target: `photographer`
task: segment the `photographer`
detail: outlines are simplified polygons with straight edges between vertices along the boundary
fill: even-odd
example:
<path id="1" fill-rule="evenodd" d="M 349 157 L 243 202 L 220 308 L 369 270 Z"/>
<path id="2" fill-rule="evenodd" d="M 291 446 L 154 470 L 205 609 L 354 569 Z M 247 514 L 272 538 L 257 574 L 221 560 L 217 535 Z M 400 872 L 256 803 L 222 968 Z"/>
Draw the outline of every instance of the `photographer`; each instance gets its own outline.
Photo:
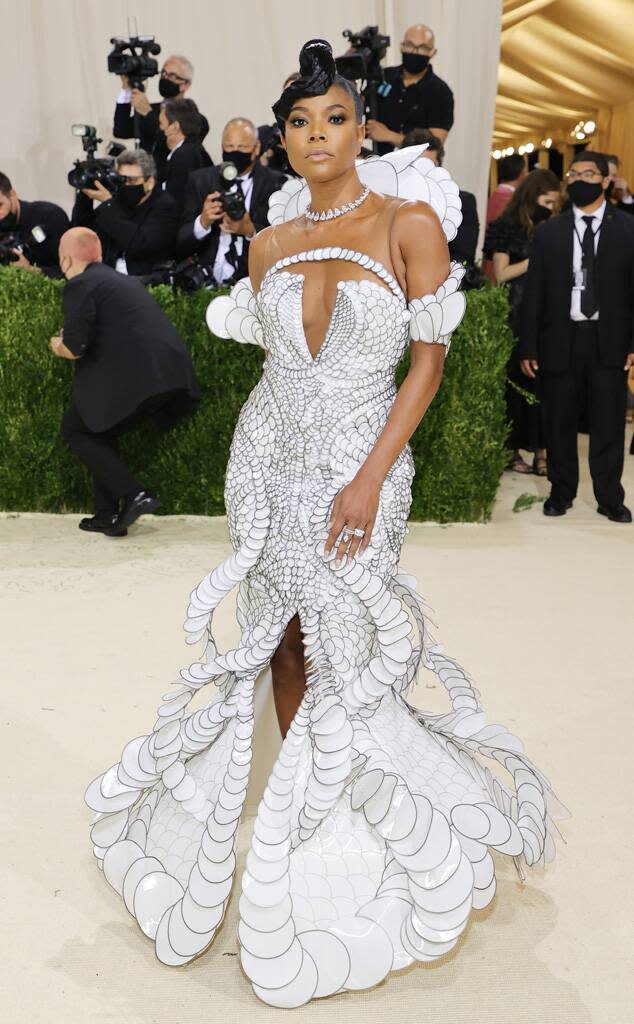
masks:
<path id="1" fill-rule="evenodd" d="M 58 247 L 60 238 L 70 225 L 67 215 L 61 207 L 49 202 L 20 200 L 8 177 L 0 171 L 0 244 L 5 240 L 6 256 L 12 266 L 33 271 L 40 271 L 49 277 L 59 277 Z"/>
<path id="2" fill-rule="evenodd" d="M 168 155 L 162 170 L 159 174 L 161 188 L 175 199 L 181 210 L 183 204 L 188 177 L 194 171 L 213 166 L 213 162 L 200 142 L 201 117 L 194 101 L 186 99 L 164 101 L 159 112 L 159 124 L 167 146 Z"/>
<path id="3" fill-rule="evenodd" d="M 426 128 L 443 143 L 454 122 L 454 98 L 450 87 L 435 74 L 429 61 L 436 53 L 433 30 L 424 25 L 416 25 L 408 28 L 401 44 L 402 65 L 384 69 L 384 81 L 378 90 L 378 112 L 376 120 L 369 119 L 366 124 L 366 135 L 378 143 L 378 154 L 382 155 L 400 146 L 405 135 L 415 128 Z"/>
<path id="4" fill-rule="evenodd" d="M 135 111 L 137 115 L 138 135 L 140 147 L 153 155 L 160 175 L 162 171 L 169 152 L 159 125 L 159 115 L 162 101 L 185 97 L 192 83 L 194 72 L 193 64 L 184 56 L 172 55 L 166 59 L 159 76 L 158 87 L 162 100 L 153 103 L 149 101 L 146 92 L 136 88 L 130 89 L 127 76 L 121 75 L 123 88 L 118 97 L 115 109 L 113 131 L 114 138 L 135 138 Z M 199 136 L 201 143 L 209 132 L 209 123 L 203 115 L 199 115 L 201 120 Z"/>
<path id="5" fill-rule="evenodd" d="M 215 167 L 199 171 L 191 175 L 187 187 L 184 210 L 177 242 L 177 254 L 182 257 L 196 254 L 200 262 L 213 268 L 213 277 L 219 285 L 240 279 L 248 274 L 248 258 L 249 240 L 268 223 L 268 201 L 271 194 L 280 189 L 285 180 L 284 176 L 259 163 L 260 144 L 254 124 L 246 118 L 234 118 L 228 122 L 223 131 L 222 142 L 223 161 L 234 164 L 239 174 L 230 188 L 222 192 L 221 168 Z M 242 198 L 243 215 L 239 218 L 233 218 L 226 212 L 227 194 L 235 203 L 238 192 Z"/>
<path id="6" fill-rule="evenodd" d="M 189 354 L 176 329 L 138 279 L 118 274 L 102 264 L 99 237 L 89 229 L 79 227 L 70 229 L 60 241 L 59 261 L 68 282 L 63 293 L 64 329 L 49 342 L 52 353 L 75 362 L 73 401 L 62 420 L 62 436 L 69 447 L 90 469 L 94 477 L 95 516 L 80 520 L 79 529 L 121 537 L 139 516 L 155 510 L 159 503 L 129 470 L 118 452 L 118 437 L 148 415 L 165 431 L 194 410 L 201 396 Z"/>
<path id="7" fill-rule="evenodd" d="M 296 176 L 288 161 L 286 152 L 281 143 L 281 135 L 279 125 L 275 123 L 271 125 L 262 125 L 258 127 L 258 137 L 261 147 L 259 160 L 262 165 L 288 176 Z M 282 88 L 282 92 L 294 81 L 301 77 L 299 72 L 294 72 L 285 79 Z"/>
<path id="8" fill-rule="evenodd" d="M 143 150 L 126 150 L 116 160 L 117 171 L 126 181 L 113 196 L 101 182 L 95 181 L 93 187 L 78 191 L 72 215 L 72 225 L 93 228 L 99 236 L 105 263 L 123 273 L 138 275 L 148 274 L 157 263 L 167 260 L 173 255 L 178 227 L 179 207 L 175 200 L 160 189 L 156 181 L 156 170 L 153 158 Z M 93 211 L 93 202 L 99 202 L 97 209 Z"/>

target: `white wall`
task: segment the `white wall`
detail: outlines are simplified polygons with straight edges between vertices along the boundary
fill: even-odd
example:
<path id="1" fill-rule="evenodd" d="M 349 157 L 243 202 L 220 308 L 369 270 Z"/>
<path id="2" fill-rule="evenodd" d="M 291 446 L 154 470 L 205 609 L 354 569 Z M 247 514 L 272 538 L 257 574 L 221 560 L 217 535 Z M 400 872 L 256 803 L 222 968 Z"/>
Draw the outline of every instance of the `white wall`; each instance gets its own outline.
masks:
<path id="1" fill-rule="evenodd" d="M 456 97 L 456 124 L 448 140 L 446 165 L 462 187 L 477 193 L 480 209 L 485 198 L 497 79 L 501 0 L 351 0 L 283 0 L 219 2 L 215 0 L 37 0 L 0 0 L 0 23 L 2 27 L 3 80 L 11 85 L 11 104 L 4 104 L 0 116 L 0 169 L 7 173 L 24 199 L 51 199 L 70 209 L 73 196 L 65 175 L 81 152 L 81 144 L 69 134 L 72 122 L 94 123 L 105 142 L 111 138 L 111 117 L 120 81 L 105 70 L 110 36 L 127 34 L 127 16 L 137 16 L 139 33 L 154 34 L 163 48 L 159 60 L 173 51 L 188 55 L 197 69 L 191 95 L 210 120 L 211 131 L 206 144 L 214 160 L 219 158 L 220 130 L 228 117 L 243 113 L 258 123 L 271 123 L 271 104 L 278 98 L 284 77 L 296 68 L 301 43 L 316 35 L 330 40 L 337 54 L 347 45 L 340 32 L 345 28 L 357 29 L 376 23 L 394 39 L 387 63 L 399 63 L 398 43 L 408 25 L 423 20 L 436 30 L 438 51 L 433 68 L 451 85 Z M 158 98 L 156 79 L 149 87 L 150 99 Z"/>

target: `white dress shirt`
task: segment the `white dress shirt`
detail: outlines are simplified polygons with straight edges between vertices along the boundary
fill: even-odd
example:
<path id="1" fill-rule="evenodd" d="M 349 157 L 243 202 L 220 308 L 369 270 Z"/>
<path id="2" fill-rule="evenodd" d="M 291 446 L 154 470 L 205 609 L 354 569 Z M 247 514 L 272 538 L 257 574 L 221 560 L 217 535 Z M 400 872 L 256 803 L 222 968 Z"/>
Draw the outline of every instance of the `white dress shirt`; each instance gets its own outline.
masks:
<path id="1" fill-rule="evenodd" d="M 586 223 L 583 219 L 584 216 L 593 216 L 590 228 L 594 234 L 594 250 L 596 255 L 601 227 L 607 204 L 605 199 L 601 206 L 590 215 L 573 204 L 574 223 L 573 240 L 573 287 L 571 293 L 570 315 L 571 319 L 578 322 L 590 319 L 594 321 L 599 319 L 599 309 L 589 318 L 584 315 L 581 310 L 581 289 L 574 287 L 574 274 L 582 269 L 582 242 L 587 228 Z"/>
<path id="2" fill-rule="evenodd" d="M 234 275 L 235 269 L 227 259 L 226 256 L 230 246 L 232 238 L 235 237 L 236 251 L 239 257 L 244 251 L 245 237 L 241 235 L 234 235 L 221 229 L 216 257 L 214 262 L 213 273 L 216 282 L 221 283 Z M 247 174 L 238 176 L 236 180 L 241 182 L 246 210 L 250 212 L 251 201 L 253 189 L 253 171 Z M 198 241 L 208 236 L 212 230 L 211 226 L 207 229 L 203 228 L 199 214 L 194 224 L 194 234 Z M 238 191 L 235 181 L 230 191 Z"/>

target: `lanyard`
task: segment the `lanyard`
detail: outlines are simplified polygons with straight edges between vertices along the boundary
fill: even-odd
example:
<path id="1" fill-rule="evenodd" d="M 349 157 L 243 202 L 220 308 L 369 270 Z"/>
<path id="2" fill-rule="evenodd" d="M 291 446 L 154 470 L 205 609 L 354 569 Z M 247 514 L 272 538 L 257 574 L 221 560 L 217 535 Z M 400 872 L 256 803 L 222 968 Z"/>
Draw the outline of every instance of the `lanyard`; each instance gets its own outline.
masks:
<path id="1" fill-rule="evenodd" d="M 590 225 L 586 225 L 586 231 L 591 231 L 594 241 L 600 233 L 602 225 L 601 222 L 595 231 L 593 231 Z M 583 254 L 583 244 L 582 239 L 578 232 L 576 220 L 573 225 L 575 234 L 579 242 L 580 247 Z"/>

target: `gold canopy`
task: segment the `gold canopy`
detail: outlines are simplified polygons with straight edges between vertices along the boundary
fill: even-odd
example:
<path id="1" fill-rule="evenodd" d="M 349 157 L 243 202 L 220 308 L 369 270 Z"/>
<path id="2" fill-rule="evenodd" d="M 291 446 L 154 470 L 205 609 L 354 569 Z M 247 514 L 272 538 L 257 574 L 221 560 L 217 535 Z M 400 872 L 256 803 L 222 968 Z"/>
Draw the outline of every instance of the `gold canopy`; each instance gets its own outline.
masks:
<path id="1" fill-rule="evenodd" d="M 493 149 L 533 142 L 537 149 L 543 139 L 549 137 L 562 150 L 578 141 L 569 134 L 579 121 L 594 121 L 598 128 L 588 142 L 589 148 L 618 154 L 621 159 L 621 173 L 634 185 L 634 0 L 503 0 L 501 47 Z"/>

